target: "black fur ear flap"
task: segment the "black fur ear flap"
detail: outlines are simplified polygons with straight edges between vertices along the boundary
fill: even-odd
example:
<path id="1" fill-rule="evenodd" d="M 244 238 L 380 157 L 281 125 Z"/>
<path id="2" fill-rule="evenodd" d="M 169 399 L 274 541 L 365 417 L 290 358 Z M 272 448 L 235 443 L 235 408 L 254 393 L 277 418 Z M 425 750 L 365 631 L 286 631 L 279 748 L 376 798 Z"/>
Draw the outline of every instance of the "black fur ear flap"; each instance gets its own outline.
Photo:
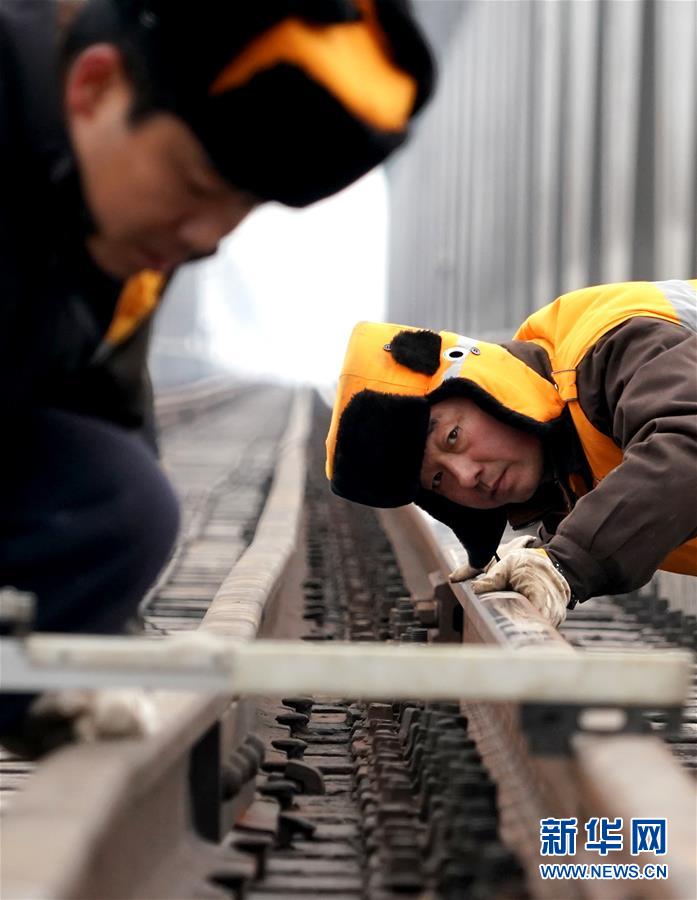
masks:
<path id="1" fill-rule="evenodd" d="M 503 508 L 480 510 L 474 509 L 457 504 L 434 492 L 420 487 L 414 502 L 432 516 L 452 529 L 467 551 L 470 564 L 477 568 L 483 568 L 492 558 L 498 546 L 507 522 L 507 518 Z"/>
<path id="2" fill-rule="evenodd" d="M 429 375 L 433 375 L 438 370 L 440 362 L 441 336 L 431 330 L 421 330 L 419 331 L 401 331 L 393 337 L 389 346 L 395 361 L 414 371 Z"/>
<path id="3" fill-rule="evenodd" d="M 337 432 L 331 486 L 334 493 L 352 501 L 380 508 L 395 507 L 411 503 L 419 488 L 419 478 L 430 416 L 430 406 L 422 396 L 388 394 L 365 389 L 352 396 L 342 413 Z"/>

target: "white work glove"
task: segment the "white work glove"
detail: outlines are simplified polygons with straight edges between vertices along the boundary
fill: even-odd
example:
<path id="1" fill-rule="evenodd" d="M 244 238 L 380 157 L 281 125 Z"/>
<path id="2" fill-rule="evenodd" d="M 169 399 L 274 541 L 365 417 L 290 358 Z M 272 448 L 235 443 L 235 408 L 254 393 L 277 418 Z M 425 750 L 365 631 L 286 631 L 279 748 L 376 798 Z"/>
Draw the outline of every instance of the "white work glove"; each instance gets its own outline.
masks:
<path id="1" fill-rule="evenodd" d="M 158 726 L 158 714 L 152 699 L 142 689 L 111 689 L 95 690 L 67 689 L 61 691 L 47 692 L 33 701 L 24 720 L 13 734 L 4 736 L 0 741 L 10 751 L 29 758 L 38 758 L 64 744 L 74 742 L 88 742 L 141 737 L 154 733 Z"/>
<path id="2" fill-rule="evenodd" d="M 469 563 L 464 564 L 453 571 L 449 576 L 450 582 L 459 582 L 469 580 L 484 572 L 488 572 L 497 561 L 493 556 L 491 561 L 482 569 L 473 568 Z M 536 535 L 521 535 L 499 546 L 497 553 L 500 559 L 512 552 L 519 549 L 528 547 L 537 540 Z"/>
<path id="3" fill-rule="evenodd" d="M 571 597 L 570 587 L 566 580 L 555 567 L 546 552 L 542 549 L 520 549 L 510 552 L 499 562 L 489 567 L 486 573 L 475 579 L 470 586 L 476 595 L 508 589 L 519 593 L 526 597 L 537 611 L 554 626 L 558 627 L 565 619 L 567 605 Z"/>
<path id="4" fill-rule="evenodd" d="M 133 738 L 153 733 L 157 727 L 157 713 L 153 702 L 146 692 L 140 689 L 112 689 L 90 690 L 71 689 L 66 691 L 50 692 L 38 697 L 30 709 L 30 714 L 37 716 L 56 716 L 71 720 L 74 739 L 78 741 L 92 742 L 100 740 Z"/>

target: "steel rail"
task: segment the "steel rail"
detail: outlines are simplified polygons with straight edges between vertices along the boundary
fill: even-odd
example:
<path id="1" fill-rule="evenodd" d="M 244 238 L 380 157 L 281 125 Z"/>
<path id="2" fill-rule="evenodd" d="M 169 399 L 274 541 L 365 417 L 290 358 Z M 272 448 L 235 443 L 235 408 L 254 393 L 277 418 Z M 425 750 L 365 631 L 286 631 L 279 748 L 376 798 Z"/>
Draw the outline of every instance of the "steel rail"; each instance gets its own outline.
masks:
<path id="1" fill-rule="evenodd" d="M 40 897 L 61 898 L 185 897 L 204 896 L 206 877 L 212 872 L 235 878 L 253 871 L 248 856 L 215 845 L 233 810 L 220 807 L 220 760 L 246 736 L 254 713 L 246 702 L 233 702 L 230 695 L 202 697 L 186 693 L 153 694 L 160 721 L 156 734 L 134 740 L 68 746 L 49 757 L 39 768 L 1 821 L 3 895 L 17 900 Z M 231 629 L 240 637 L 253 638 L 282 589 L 297 541 L 304 482 L 304 448 L 310 428 L 309 394 L 298 390 L 284 438 L 271 490 L 252 542 L 226 580 L 214 602 L 216 615 L 205 623 L 206 630 Z M 253 608 L 235 601 L 251 591 L 254 596 Z M 264 571 L 272 555 L 275 567 L 254 578 L 250 573 Z M 234 610 L 225 610 L 226 601 L 234 605 Z M 209 895 L 221 895 L 208 885 Z"/>
<path id="2" fill-rule="evenodd" d="M 558 900 L 560 882 L 542 880 L 539 873 L 540 855 L 540 819 L 550 817 L 576 817 L 580 823 L 593 816 L 622 816 L 625 829 L 624 846 L 629 847 L 628 831 L 632 817 L 662 817 L 668 819 L 672 843 L 667 857 L 642 856 L 642 862 L 667 864 L 671 875 L 666 881 L 632 881 L 632 897 L 684 899 L 693 895 L 697 884 L 696 787 L 658 738 L 650 735 L 581 733 L 572 726 L 568 753 L 536 755 L 520 727 L 521 709 L 517 704 L 492 704 L 467 701 L 461 704 L 486 764 L 498 784 L 502 837 L 517 854 L 528 873 L 530 887 L 534 897 Z M 449 529 L 412 507 L 383 511 L 381 519 L 392 539 L 407 581 L 412 574 L 412 590 L 445 626 L 459 606 L 463 614 L 462 639 L 467 643 L 489 643 L 526 652 L 526 648 L 548 645 L 565 654 L 581 655 L 522 598 L 501 592 L 477 597 L 465 583 L 448 585 L 443 577 L 466 560 L 462 547 Z M 606 881 L 564 881 L 564 897 L 605 899 L 623 895 L 624 886 Z M 612 858 L 618 862 L 637 862 L 625 851 Z M 580 853 L 571 861 L 580 863 L 595 861 Z M 556 727 L 563 729 L 566 723 L 559 721 Z M 432 572 L 425 580 L 422 571 Z M 654 778 L 661 779 L 658 791 Z"/>
<path id="3" fill-rule="evenodd" d="M 220 814 L 218 774 L 220 757 L 243 735 L 254 711 L 244 702 L 232 703 L 229 695 L 208 700 L 189 694 L 156 695 L 162 723 L 156 735 L 143 741 L 68 748 L 49 760 L 6 819 L 14 827 L 9 845 L 2 835 L 4 858 L 24 860 L 24 867 L 10 883 L 4 865 L 3 890 L 13 897 L 199 896 L 203 878 L 213 870 L 240 876 L 247 864 L 241 857 L 193 835 L 191 819 L 212 842 L 233 813 L 229 807 Z M 466 702 L 462 705 L 481 750 L 499 786 L 503 835 L 528 865 L 534 896 L 557 898 L 559 885 L 538 879 L 539 818 L 552 815 L 617 815 L 667 815 L 669 822 L 685 822 L 685 835 L 679 848 L 686 862 L 670 857 L 671 877 L 667 882 L 636 883 L 635 896 L 683 897 L 690 872 L 688 814 L 691 796 L 667 757 L 670 772 L 661 775 L 671 807 L 652 806 L 656 792 L 634 784 L 632 796 L 621 784 L 613 795 L 612 770 L 620 763 L 638 759 L 643 773 L 647 759 L 663 768 L 667 756 L 658 740 L 619 735 L 601 738 L 585 734 L 571 738 L 571 755 L 536 756 L 518 726 L 519 705 Z M 537 659 L 541 643 L 551 658 L 582 656 L 536 615 L 524 599 L 506 593 L 476 599 L 465 586 L 448 586 L 443 576 L 462 560 L 461 549 L 448 531 L 410 510 L 400 510 L 383 516 L 390 532 L 401 536 L 396 542 L 405 575 L 425 619 L 430 615 L 440 628 L 439 640 L 451 640 L 458 634 L 458 612 L 464 609 L 464 634 L 466 642 L 495 644 Z M 274 612 L 273 597 L 280 597 L 293 562 L 295 541 L 288 532 L 299 528 L 307 416 L 298 415 L 298 402 L 291 422 L 269 500 L 253 543 L 219 591 L 202 627 L 215 634 L 244 641 L 269 628 Z M 564 895 L 570 897 L 611 897 L 609 882 L 564 883 Z M 190 774 L 204 768 L 203 807 L 191 808 Z M 46 873 L 26 848 L 37 844 L 50 847 Z M 204 767 L 191 764 L 205 750 Z M 60 815 L 60 829 L 46 815 Z M 256 543 L 258 564 L 249 554 Z"/>

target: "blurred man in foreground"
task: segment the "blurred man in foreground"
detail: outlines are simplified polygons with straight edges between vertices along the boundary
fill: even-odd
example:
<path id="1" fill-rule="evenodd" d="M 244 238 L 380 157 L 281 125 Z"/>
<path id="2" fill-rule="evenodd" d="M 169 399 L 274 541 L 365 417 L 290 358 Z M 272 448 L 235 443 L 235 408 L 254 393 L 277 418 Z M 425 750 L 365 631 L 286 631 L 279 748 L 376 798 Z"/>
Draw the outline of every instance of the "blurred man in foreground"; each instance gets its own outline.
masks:
<path id="1" fill-rule="evenodd" d="M 256 205 L 273 199 L 298 208 L 337 192 L 386 158 L 406 137 L 410 120 L 431 93 L 432 69 L 429 51 L 402 0 L 258 0 L 252 3 L 216 0 L 88 0 L 60 34 L 58 17 L 68 6 L 49 0 L 0 0 L 0 251 L 3 420 L 0 582 L 38 597 L 37 631 L 111 632 L 120 630 L 168 556 L 177 530 L 177 503 L 152 451 L 152 411 L 145 363 L 151 320 L 171 273 L 182 263 L 214 253 L 221 238 L 233 230 Z M 31 697 L 4 695 L 0 701 L 0 736 L 19 730 Z"/>
<path id="2" fill-rule="evenodd" d="M 438 333 L 388 324 L 362 323 L 355 328 L 348 347 L 327 442 L 327 473 L 337 495 L 376 507 L 396 507 L 413 501 L 451 527 L 468 551 L 469 563 L 450 575 L 452 580 L 466 580 L 487 569 L 472 585 L 477 594 L 507 588 L 521 593 L 556 626 L 564 619 L 567 607 L 596 595 L 626 592 L 643 585 L 658 568 L 697 576 L 697 280 L 600 285 L 566 294 L 527 318 L 508 344 L 492 344 L 448 332 Z M 537 537 L 520 536 L 497 550 L 506 525 L 521 528 L 541 522 Z"/>

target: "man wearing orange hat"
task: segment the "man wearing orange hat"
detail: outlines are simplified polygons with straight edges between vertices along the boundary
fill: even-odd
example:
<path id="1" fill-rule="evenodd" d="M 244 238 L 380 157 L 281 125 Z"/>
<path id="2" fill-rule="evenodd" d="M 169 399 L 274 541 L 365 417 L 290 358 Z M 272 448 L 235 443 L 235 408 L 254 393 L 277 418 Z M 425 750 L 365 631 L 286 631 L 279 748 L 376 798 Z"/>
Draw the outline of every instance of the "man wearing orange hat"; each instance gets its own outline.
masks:
<path id="1" fill-rule="evenodd" d="M 327 444 L 327 473 L 336 494 L 371 506 L 392 507 L 414 502 L 452 528 L 467 550 L 470 564 L 453 573 L 452 580 L 464 580 L 487 568 L 472 584 L 477 594 L 508 587 L 523 594 L 556 625 L 564 619 L 566 609 L 592 596 L 630 591 L 644 584 L 658 568 L 697 576 L 697 280 L 607 284 L 568 293 L 526 319 L 508 344 L 491 344 L 448 332 L 434 332 L 387 324 L 359 323 L 352 334 L 342 371 Z M 522 537 L 501 548 L 500 560 L 493 559 L 506 525 L 521 528 L 540 522 L 537 538 Z"/>
<path id="2" fill-rule="evenodd" d="M 152 317 L 177 265 L 215 252 L 218 244 L 258 204 L 272 200 L 299 208 L 341 190 L 383 160 L 406 139 L 412 119 L 432 92 L 432 58 L 405 0 L 198 0 L 92 0 L 70 3 L 53 0 L 0 0 L 0 373 L 2 400 L 0 583 L 37 595 L 36 629 L 45 631 L 116 632 L 122 628 L 169 554 L 177 529 L 177 502 L 149 444 L 151 407 L 146 361 Z M 0 704 L 0 736 L 17 725 L 32 698 L 3 695 Z"/>

